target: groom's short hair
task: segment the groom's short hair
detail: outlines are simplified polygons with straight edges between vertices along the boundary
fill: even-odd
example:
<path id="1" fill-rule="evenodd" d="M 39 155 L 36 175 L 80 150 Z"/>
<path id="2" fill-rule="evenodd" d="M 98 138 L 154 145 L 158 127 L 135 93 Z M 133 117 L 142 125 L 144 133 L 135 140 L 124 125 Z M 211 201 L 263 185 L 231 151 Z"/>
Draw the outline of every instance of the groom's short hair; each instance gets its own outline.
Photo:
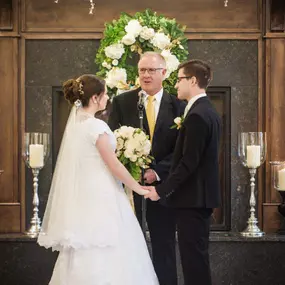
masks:
<path id="1" fill-rule="evenodd" d="M 202 89 L 206 89 L 212 79 L 212 72 L 210 66 L 205 62 L 201 60 L 195 59 L 194 60 L 190 60 L 182 63 L 178 66 L 178 70 L 183 69 L 184 74 L 188 77 L 192 77 L 194 76 L 196 77 L 198 86 Z"/>

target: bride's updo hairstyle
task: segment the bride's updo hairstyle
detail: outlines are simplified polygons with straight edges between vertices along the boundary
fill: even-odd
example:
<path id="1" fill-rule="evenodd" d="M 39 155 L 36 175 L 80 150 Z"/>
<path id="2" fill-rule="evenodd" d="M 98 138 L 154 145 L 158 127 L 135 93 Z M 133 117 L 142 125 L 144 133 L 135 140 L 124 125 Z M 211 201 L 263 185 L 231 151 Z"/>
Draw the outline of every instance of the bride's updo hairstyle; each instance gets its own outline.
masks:
<path id="1" fill-rule="evenodd" d="M 77 100 L 81 101 L 83 107 L 84 107 L 88 106 L 90 98 L 94 95 L 99 95 L 103 92 L 105 91 L 105 81 L 94 75 L 90 74 L 85 74 L 76 79 L 70 79 L 63 83 L 63 90 L 65 99 L 73 105 Z"/>

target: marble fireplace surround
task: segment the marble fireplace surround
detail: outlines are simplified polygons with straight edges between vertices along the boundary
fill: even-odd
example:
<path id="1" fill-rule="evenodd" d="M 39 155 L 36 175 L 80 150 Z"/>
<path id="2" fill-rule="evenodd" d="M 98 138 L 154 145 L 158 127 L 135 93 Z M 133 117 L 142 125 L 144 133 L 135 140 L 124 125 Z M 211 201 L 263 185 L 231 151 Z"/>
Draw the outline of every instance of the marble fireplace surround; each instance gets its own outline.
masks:
<path id="1" fill-rule="evenodd" d="M 237 134 L 241 131 L 257 131 L 258 75 L 258 48 L 257 40 L 190 40 L 189 45 L 189 58 L 198 58 L 209 62 L 214 72 L 214 78 L 211 87 L 230 91 L 230 130 L 228 134 L 230 161 L 230 174 L 229 226 L 228 231 L 212 232 L 210 238 L 210 258 L 212 266 L 213 285 L 225 284 L 230 285 L 284 285 L 284 262 L 285 238 L 281 236 L 269 235 L 259 239 L 249 239 L 241 238 L 238 232 L 245 228 L 248 215 L 248 202 L 249 198 L 248 173 L 242 166 L 237 157 Z M 26 68 L 25 81 L 26 121 L 26 131 L 35 131 L 52 133 L 53 127 L 53 110 L 52 106 L 53 88 L 60 86 L 66 79 L 75 77 L 85 73 L 96 73 L 94 58 L 99 45 L 99 40 L 49 40 L 26 40 Z M 0 283 L 4 285 L 43 285 L 48 283 L 57 254 L 38 246 L 35 239 L 31 239 L 23 235 L 0 235 Z M 39 189 L 40 203 L 40 216 L 42 217 L 47 200 L 52 173 L 53 162 L 51 158 L 40 174 L 40 185 Z M 31 173 L 26 171 L 26 222 L 28 225 L 32 212 L 32 180 Z M 179 285 L 183 285 L 180 262 L 178 262 Z"/>
<path id="2" fill-rule="evenodd" d="M 230 198 L 227 202 L 229 207 L 229 216 L 226 227 L 219 228 L 223 230 L 240 231 L 245 228 L 248 215 L 248 202 L 249 198 L 248 179 L 248 173 L 242 166 L 237 156 L 237 136 L 239 131 L 257 131 L 258 74 L 258 45 L 257 40 L 190 40 L 189 44 L 189 58 L 197 58 L 207 61 L 213 69 L 214 75 L 210 88 L 221 88 L 230 92 L 230 130 L 227 137 L 230 147 L 229 151 L 230 157 L 230 179 L 229 188 Z M 26 40 L 26 87 L 25 91 L 26 111 L 26 131 L 31 132 L 35 131 L 52 133 L 53 127 L 53 112 L 52 107 L 53 87 L 60 86 L 66 79 L 75 77 L 85 73 L 96 73 L 96 67 L 94 60 L 99 44 L 99 40 L 32 40 Z M 47 164 L 40 174 L 39 194 L 40 198 L 40 215 L 42 218 L 48 196 L 52 173 L 53 162 L 50 156 Z M 32 211 L 32 180 L 31 173 L 27 170 L 26 175 L 26 222 L 29 222 Z"/>

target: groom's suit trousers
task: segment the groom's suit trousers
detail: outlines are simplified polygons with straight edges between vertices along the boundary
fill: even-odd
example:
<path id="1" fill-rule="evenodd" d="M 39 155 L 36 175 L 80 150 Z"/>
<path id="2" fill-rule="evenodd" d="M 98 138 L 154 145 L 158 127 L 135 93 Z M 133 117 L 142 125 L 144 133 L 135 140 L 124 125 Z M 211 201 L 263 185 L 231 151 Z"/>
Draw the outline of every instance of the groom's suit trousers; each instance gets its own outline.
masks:
<path id="1" fill-rule="evenodd" d="M 178 239 L 179 249 L 181 257 L 183 274 L 184 276 L 184 285 L 212 285 L 208 251 L 209 243 L 210 218 L 212 213 L 212 209 L 202 208 L 182 208 L 180 209 L 176 209 L 176 216 Z"/>

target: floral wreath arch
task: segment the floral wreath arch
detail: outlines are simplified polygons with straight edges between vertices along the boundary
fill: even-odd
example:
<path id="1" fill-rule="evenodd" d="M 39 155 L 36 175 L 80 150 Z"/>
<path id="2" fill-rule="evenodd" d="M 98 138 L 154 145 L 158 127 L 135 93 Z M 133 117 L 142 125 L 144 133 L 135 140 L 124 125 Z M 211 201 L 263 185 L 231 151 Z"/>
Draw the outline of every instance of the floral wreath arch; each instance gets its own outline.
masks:
<path id="1" fill-rule="evenodd" d="M 100 43 L 100 46 L 95 61 L 99 67 L 98 75 L 106 79 L 106 83 L 110 93 L 117 94 L 125 90 L 133 89 L 139 87 L 137 66 L 130 63 L 135 55 L 139 55 L 145 52 L 150 51 L 160 52 L 166 61 L 167 71 L 163 85 L 166 90 L 172 94 L 176 94 L 175 86 L 177 75 L 177 70 L 179 63 L 187 59 L 188 51 L 187 40 L 184 33 L 186 27 L 178 25 L 175 19 L 169 19 L 148 9 L 143 12 L 137 12 L 134 16 L 124 13 L 122 13 L 119 19 L 105 24 L 104 36 Z"/>

